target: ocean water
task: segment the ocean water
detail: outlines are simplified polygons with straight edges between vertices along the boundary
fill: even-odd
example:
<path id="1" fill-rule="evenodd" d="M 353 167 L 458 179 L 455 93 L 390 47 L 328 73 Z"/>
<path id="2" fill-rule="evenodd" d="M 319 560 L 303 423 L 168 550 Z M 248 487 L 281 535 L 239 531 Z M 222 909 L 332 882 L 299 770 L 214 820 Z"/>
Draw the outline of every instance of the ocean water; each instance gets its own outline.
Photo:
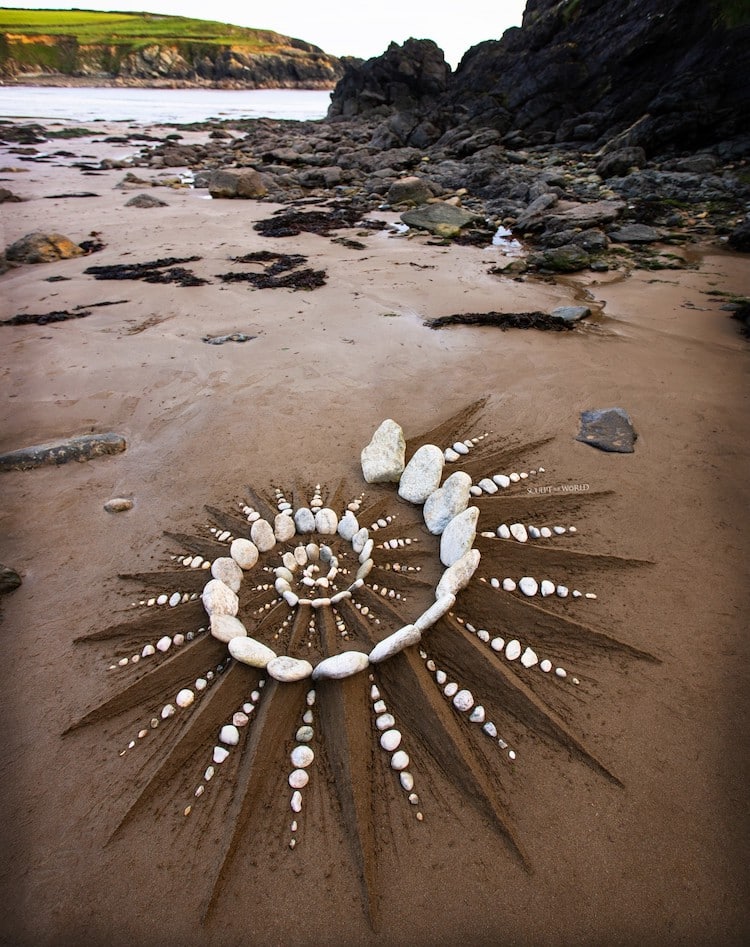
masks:
<path id="1" fill-rule="evenodd" d="M 0 86 L 0 118 L 44 120 L 67 120 L 76 122 L 109 121 L 128 121 L 140 124 L 187 123 L 214 119 L 269 118 L 299 120 L 316 120 L 324 117 L 330 103 L 330 91 L 275 89 L 249 90 L 108 88 L 92 88 Z"/>

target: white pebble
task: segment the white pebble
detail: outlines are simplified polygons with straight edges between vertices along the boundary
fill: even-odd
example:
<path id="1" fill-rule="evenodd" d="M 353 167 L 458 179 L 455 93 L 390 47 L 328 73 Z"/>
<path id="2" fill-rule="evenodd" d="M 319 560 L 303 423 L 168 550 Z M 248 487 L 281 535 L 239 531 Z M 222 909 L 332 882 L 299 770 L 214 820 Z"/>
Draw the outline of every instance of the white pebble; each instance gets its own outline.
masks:
<path id="1" fill-rule="evenodd" d="M 465 455 L 469 453 L 469 448 L 462 442 L 455 442 L 452 448 L 457 454 L 461 455 Z"/>
<path id="2" fill-rule="evenodd" d="M 543 597 L 547 597 L 555 593 L 555 587 L 554 583 L 546 579 L 541 581 L 540 588 L 541 594 Z"/>
<path id="3" fill-rule="evenodd" d="M 514 483 L 516 483 L 520 481 L 520 474 L 516 472 L 512 472 L 509 476 L 510 481 Z"/>
<path id="4" fill-rule="evenodd" d="M 239 731 L 235 725 L 231 724 L 228 724 L 221 727 L 219 738 L 220 742 L 229 746 L 234 746 L 238 745 L 240 738 Z"/>
<path id="5" fill-rule="evenodd" d="M 295 737 L 298 742 L 303 743 L 307 743 L 311 742 L 314 736 L 314 732 L 312 727 L 308 725 L 303 725 L 298 730 Z M 294 765 L 300 765 L 299 763 Z"/>
<path id="6" fill-rule="evenodd" d="M 387 713 L 378 716 L 376 719 L 377 730 L 384 731 L 395 726 L 395 719 L 392 714 Z"/>
<path id="7" fill-rule="evenodd" d="M 172 643 L 172 639 L 168 636 L 164 636 L 158 641 L 156 645 L 156 649 L 161 652 L 164 653 L 169 649 Z"/>
<path id="8" fill-rule="evenodd" d="M 534 539 L 538 539 L 541 535 L 541 531 L 536 527 L 531 524 L 528 528 L 528 533 L 530 538 Z"/>
<path id="9" fill-rule="evenodd" d="M 471 722 L 477 723 L 481 724 L 485 722 L 486 715 L 485 708 L 481 705 L 476 705 L 473 709 L 471 713 L 469 718 Z"/>
<path id="10" fill-rule="evenodd" d="M 162 719 L 167 719 L 172 716 L 176 713 L 176 708 L 171 704 L 167 704 L 162 708 L 161 715 Z"/>
<path id="11" fill-rule="evenodd" d="M 249 717 L 245 712 L 239 711 L 234 713 L 232 718 L 232 722 L 235 727 L 241 728 L 245 726 L 249 723 Z"/>
<path id="12" fill-rule="evenodd" d="M 567 673 L 565 669 L 561 667 L 557 667 L 555 670 L 555 675 L 562 679 L 563 679 L 567 677 Z"/>
<path id="13" fill-rule="evenodd" d="M 496 578 L 494 577 L 490 579 L 490 584 L 493 588 L 498 589 L 501 587 L 500 581 Z"/>
<path id="14" fill-rule="evenodd" d="M 494 637 L 490 643 L 490 647 L 495 651 L 498 652 L 502 651 L 505 645 L 504 639 L 501 637 Z"/>
<path id="15" fill-rule="evenodd" d="M 383 749 L 389 752 L 397 751 L 402 739 L 402 734 L 397 729 L 389 729 L 382 734 L 380 740 L 380 744 Z"/>
<path id="16" fill-rule="evenodd" d="M 234 539 L 230 546 L 230 557 L 244 570 L 248 570 L 254 567 L 258 560 L 259 552 L 256 546 L 248 540 L 243 538 Z"/>
<path id="17" fill-rule="evenodd" d="M 314 752 L 309 746 L 301 744 L 295 747 L 290 754 L 290 759 L 294 767 L 298 769 L 305 769 L 314 761 Z"/>
<path id="18" fill-rule="evenodd" d="M 458 691 L 458 684 L 455 682 L 450 682 L 445 686 L 444 691 L 445 696 L 450 698 L 454 696 Z"/>
<path id="19" fill-rule="evenodd" d="M 304 769 L 296 769 L 290 773 L 288 780 L 290 787 L 294 789 L 302 789 L 309 783 L 309 773 Z"/>
<path id="20" fill-rule="evenodd" d="M 302 806 L 302 798 L 301 793 L 296 789 L 291 798 L 291 809 L 296 813 L 301 812 Z"/>
<path id="21" fill-rule="evenodd" d="M 188 707 L 194 702 L 195 696 L 193 691 L 189 689 L 181 689 L 176 696 L 175 702 L 179 707 L 184 708 Z"/>
<path id="22" fill-rule="evenodd" d="M 558 597 L 563 598 L 568 597 L 569 591 L 567 587 L 563 585 L 558 585 L 556 589 L 556 593 Z"/>
<path id="23" fill-rule="evenodd" d="M 552 670 L 552 663 L 547 659 L 543 659 L 540 664 L 540 668 L 543 672 L 548 673 Z"/>
<path id="24" fill-rule="evenodd" d="M 516 541 L 523 543 L 527 542 L 528 536 L 526 528 L 522 523 L 515 523 L 510 525 L 510 533 Z"/>
<path id="25" fill-rule="evenodd" d="M 520 579 L 518 586 L 521 592 L 528 597 L 533 597 L 538 592 L 538 582 L 532 577 L 527 576 Z"/>
<path id="26" fill-rule="evenodd" d="M 511 480 L 507 475 L 502 474 L 498 474 L 493 476 L 493 480 L 500 488 L 505 489 L 510 486 Z"/>
<path id="27" fill-rule="evenodd" d="M 169 603 L 170 607 L 174 607 L 179 604 L 181 599 L 181 594 L 178 592 L 176 592 L 171 595 L 169 599 Z"/>
<path id="28" fill-rule="evenodd" d="M 482 478 L 478 483 L 478 485 L 481 489 L 484 492 L 491 495 L 498 492 L 498 485 L 494 481 L 489 478 Z"/>
<path id="29" fill-rule="evenodd" d="M 557 535 L 563 535 L 566 531 L 564 527 L 558 525 L 553 527 L 553 532 Z"/>
<path id="30" fill-rule="evenodd" d="M 229 751 L 225 747 L 215 746 L 213 750 L 213 754 L 212 758 L 214 763 L 219 764 L 223 763 L 229 755 Z"/>
<path id="31" fill-rule="evenodd" d="M 410 760 L 408 754 L 402 750 L 397 750 L 391 758 L 391 766 L 393 770 L 400 771 L 405 770 L 409 765 Z"/>
<path id="32" fill-rule="evenodd" d="M 512 661 L 519 658 L 522 650 L 520 642 L 516 639 L 512 639 L 507 643 L 505 651 L 505 655 L 507 659 Z"/>
<path id="33" fill-rule="evenodd" d="M 501 524 L 497 529 L 497 536 L 502 539 L 506 540 L 511 538 L 511 533 L 509 527 L 505 524 Z"/>
<path id="34" fill-rule="evenodd" d="M 527 647 L 521 657 L 521 663 L 524 667 L 529 668 L 537 664 L 539 659 L 535 652 L 529 647 Z"/>
<path id="35" fill-rule="evenodd" d="M 439 685 L 444 685 L 447 681 L 447 674 L 441 670 L 436 671 L 436 680 Z"/>
<path id="36" fill-rule="evenodd" d="M 464 689 L 458 691 L 453 698 L 453 704 L 456 709 L 462 712 L 469 712 L 474 706 L 474 698 L 470 691 Z"/>
<path id="37" fill-rule="evenodd" d="M 542 535 L 542 539 L 549 539 L 552 534 L 552 530 L 547 526 L 543 526 L 539 531 Z"/>
<path id="38" fill-rule="evenodd" d="M 497 731 L 496 727 L 493 722 L 489 721 L 484 724 L 482 728 L 485 733 L 493 739 L 497 737 Z"/>
<path id="39" fill-rule="evenodd" d="M 584 594 L 586 599 L 590 599 L 592 600 L 597 599 L 597 594 L 588 592 Z"/>
<path id="40" fill-rule="evenodd" d="M 405 770 L 401 771 L 399 777 L 402 788 L 407 792 L 412 792 L 414 785 L 414 779 L 412 774 Z"/>

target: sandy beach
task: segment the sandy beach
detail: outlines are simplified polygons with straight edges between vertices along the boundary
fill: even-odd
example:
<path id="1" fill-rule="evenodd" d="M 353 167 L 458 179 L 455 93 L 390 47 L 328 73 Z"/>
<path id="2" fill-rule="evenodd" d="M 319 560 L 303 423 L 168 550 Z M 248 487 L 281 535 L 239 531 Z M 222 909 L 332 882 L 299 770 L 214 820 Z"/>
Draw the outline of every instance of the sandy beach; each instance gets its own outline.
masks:
<path id="1" fill-rule="evenodd" d="M 438 246 L 427 236 L 352 228 L 361 250 L 309 233 L 273 240 L 252 229 L 280 206 L 253 200 L 210 200 L 205 189 L 152 187 L 167 207 L 127 208 L 122 169 L 84 176 L 74 161 L 122 157 L 128 150 L 99 136 L 60 142 L 71 157 L 28 163 L 2 146 L 0 184 L 24 200 L 2 205 L 4 247 L 34 230 L 61 232 L 78 243 L 96 233 L 105 247 L 91 256 L 14 268 L 0 277 L 1 318 L 94 306 L 87 317 L 45 325 L 2 326 L 2 451 L 110 430 L 126 437 L 126 452 L 81 463 L 4 473 L 0 561 L 18 571 L 24 584 L 2 600 L 4 741 L 2 790 L 4 831 L 2 943 L 17 945 L 352 945 L 674 945 L 740 945 L 750 934 L 747 863 L 748 575 L 748 343 L 714 291 L 750 296 L 747 258 L 710 243 L 689 245 L 690 269 L 513 279 L 488 272 L 505 261 L 499 247 Z M 488 753 L 487 779 L 499 788 L 526 865 L 444 772 L 420 774 L 420 822 L 383 766 L 372 803 L 379 906 L 376 932 L 367 919 L 344 818 L 325 779 L 313 780 L 299 846 L 289 851 L 287 787 L 264 799 L 227 871 L 211 918 L 202 921 L 205 885 L 232 810 L 232 779 L 225 779 L 203 823 L 181 814 L 212 743 L 196 750 L 190 776 L 169 782 L 106 844 L 142 779 L 144 755 L 118 755 L 138 717 L 63 731 L 107 698 L 113 686 L 105 649 L 73 640 L 125 619 L 142 593 L 117 575 L 171 569 L 166 532 L 191 534 L 206 523 L 205 505 L 236 511 L 247 486 L 273 500 L 273 487 L 364 491 L 359 454 L 385 417 L 399 422 L 409 443 L 478 399 L 488 399 L 475 426 L 454 432 L 462 440 L 489 431 L 496 448 L 550 441 L 518 452 L 527 468 L 544 466 L 546 484 L 580 484 L 606 494 L 574 511 L 576 551 L 649 561 L 647 566 L 591 574 L 596 600 L 559 606 L 656 661 L 605 654 L 582 664 L 581 691 L 559 706 L 565 721 L 621 784 L 605 777 L 577 754 L 518 722 L 517 760 Z M 237 256 L 264 249 L 305 255 L 309 267 L 326 270 L 326 285 L 308 292 L 220 282 Z M 503 331 L 485 326 L 428 330 L 422 320 L 462 312 L 550 310 L 585 300 L 595 312 L 571 332 Z M 575 440 L 581 411 L 616 406 L 626 409 L 638 434 L 634 454 L 604 453 Z M 193 256 L 189 268 L 208 283 L 197 287 L 93 279 L 86 267 Z M 133 509 L 112 515 L 102 508 L 111 497 L 133 498 Z M 252 339 L 210 346 L 203 338 L 236 333 Z M 206 132 L 185 132 L 183 144 L 207 140 Z M 397 222 L 395 211 L 368 215 Z M 93 197 L 52 197 L 85 191 Z"/>

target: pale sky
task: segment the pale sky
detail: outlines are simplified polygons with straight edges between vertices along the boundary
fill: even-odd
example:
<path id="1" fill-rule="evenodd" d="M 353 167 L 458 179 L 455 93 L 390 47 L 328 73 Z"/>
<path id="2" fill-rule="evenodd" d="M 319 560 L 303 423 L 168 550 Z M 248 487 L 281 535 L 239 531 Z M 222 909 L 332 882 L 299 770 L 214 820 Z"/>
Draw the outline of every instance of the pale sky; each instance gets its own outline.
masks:
<path id="1" fill-rule="evenodd" d="M 466 49 L 486 39 L 498 39 L 508 27 L 520 24 L 526 0 L 467 0 L 450 4 L 434 0 L 381 0 L 359 3 L 354 0 L 344 3 L 333 0 L 283 0 L 258 6 L 236 0 L 215 0 L 209 4 L 195 0 L 77 0 L 73 2 L 18 2 L 0 0 L 0 6 L 29 9 L 68 9 L 75 8 L 104 11 L 146 11 L 215 20 L 245 26 L 271 30 L 308 41 L 337 56 L 352 55 L 367 58 L 380 55 L 392 40 L 400 44 L 409 37 L 432 39 L 444 50 L 446 60 L 455 68 Z"/>

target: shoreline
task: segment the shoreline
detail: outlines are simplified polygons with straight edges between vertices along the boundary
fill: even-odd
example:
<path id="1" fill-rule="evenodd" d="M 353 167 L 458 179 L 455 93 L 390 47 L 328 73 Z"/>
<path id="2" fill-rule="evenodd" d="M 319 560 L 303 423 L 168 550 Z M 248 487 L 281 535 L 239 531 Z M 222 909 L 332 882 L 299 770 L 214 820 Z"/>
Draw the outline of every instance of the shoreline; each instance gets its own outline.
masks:
<path id="1" fill-rule="evenodd" d="M 301 84 L 291 82 L 283 85 L 273 84 L 251 86 L 230 80 L 215 82 L 192 80 L 147 80 L 100 76 L 94 77 L 65 76 L 56 74 L 39 74 L 37 75 L 20 75 L 12 79 L 6 77 L 0 80 L 0 87 L 73 88 L 136 88 L 159 89 L 210 89 L 230 91 L 255 91 L 269 89 L 280 89 L 322 91 L 335 89 L 336 82 L 327 82 Z"/>
<path id="2" fill-rule="evenodd" d="M 83 463 L 4 473 L 2 562 L 19 570 L 24 585 L 2 599 L 6 644 L 5 840 L 3 929 L 14 942 L 152 944 L 155 927 L 186 947 L 246 942 L 421 947 L 463 938 L 472 944 L 513 943 L 741 943 L 749 921 L 744 899 L 746 827 L 736 812 L 746 786 L 746 761 L 734 746 L 746 704 L 748 645 L 744 619 L 750 576 L 743 551 L 750 522 L 749 454 L 748 345 L 722 304 L 750 293 L 746 256 L 726 249 L 726 218 L 685 215 L 669 230 L 686 240 L 609 252 L 610 269 L 564 274 L 526 270 L 499 245 L 449 242 L 424 232 L 399 233 L 400 211 L 387 203 L 388 188 L 415 169 L 391 167 L 395 153 L 360 177 L 380 189 L 356 205 L 360 179 L 345 160 L 368 146 L 262 120 L 243 137 L 226 122 L 227 140 L 181 126 L 178 147 L 155 124 L 138 128 L 152 137 L 147 151 L 116 122 L 87 137 L 0 145 L 0 184 L 23 200 L 4 204 L 5 246 L 39 228 L 103 243 L 98 253 L 18 268 L 1 275 L 3 317 L 90 307 L 86 317 L 44 325 L 4 326 L 2 451 L 91 432 L 116 431 L 128 441 L 124 453 Z M 550 553 L 499 541 L 500 555 L 486 541 L 482 561 L 497 569 L 566 568 L 575 583 L 585 553 L 615 557 L 586 576 L 599 598 L 578 604 L 548 599 L 539 608 L 610 635 L 658 660 L 632 660 L 601 643 L 589 652 L 579 626 L 555 628 L 546 644 L 560 648 L 582 682 L 578 692 L 529 678 L 533 700 L 545 701 L 621 785 L 533 722 L 522 702 L 503 721 L 519 754 L 514 763 L 481 742 L 471 758 L 502 795 L 504 815 L 527 860 L 467 802 L 468 784 L 450 780 L 411 726 L 401 725 L 414 764 L 424 821 L 419 823 L 380 753 L 373 721 L 352 735 L 352 753 L 370 752 L 381 927 L 375 934 L 363 909 L 350 813 L 337 802 L 332 739 L 323 740 L 302 814 L 299 846 L 289 851 L 288 759 L 295 728 L 278 736 L 278 755 L 268 754 L 268 781 L 210 922 L 201 922 L 202 887 L 236 811 L 240 769 L 225 768 L 199 806 L 192 795 L 215 739 L 213 722 L 185 763 L 107 845 L 108 837 L 170 748 L 118 755 L 164 695 L 150 695 L 122 715 L 61 736 L 68 725 L 109 698 L 128 678 L 107 670 L 120 638 L 76 645 L 76 639 L 128 620 L 142 587 L 117 576 L 175 571 L 173 535 L 204 530 L 208 506 L 235 516 L 247 485 L 272 500 L 275 486 L 302 496 L 320 482 L 333 498 L 341 481 L 355 498 L 363 490 L 359 454 L 381 421 L 393 417 L 411 442 L 475 400 L 488 398 L 480 426 L 452 431 L 456 440 L 490 432 L 493 451 L 547 471 L 545 504 L 570 494 L 564 521 L 579 531 Z M 423 320 L 456 313 L 543 311 L 590 302 L 595 314 L 566 333 L 460 326 L 433 332 Z M 270 193 L 264 200 L 209 199 L 206 188 L 185 187 L 215 161 L 262 156 Z M 315 289 L 260 288 L 219 275 L 261 268 L 238 259 L 255 251 L 300 256 L 326 279 Z M 616 405 L 629 411 L 638 434 L 634 454 L 607 454 L 575 441 L 581 411 Z M 352 226 L 271 238 L 254 228 L 285 210 L 338 212 L 348 201 L 363 211 Z M 179 258 L 203 285 L 96 279 L 86 269 L 168 259 Z M 481 617 L 498 634 L 532 634 L 545 612 L 504 614 L 500 591 Z M 484 206 L 469 193 L 445 186 L 440 198 L 469 209 Z M 476 501 L 495 527 L 509 498 Z M 133 509 L 113 515 L 102 508 L 113 497 L 133 498 Z M 329 153 L 340 159 L 328 184 L 316 160 Z M 436 687 L 423 713 L 451 708 Z M 127 206 L 138 195 L 157 197 L 164 206 Z M 395 499 L 396 528 L 410 520 L 407 506 Z M 452 732 L 460 747 L 470 725 L 459 718 Z M 239 334 L 248 341 L 207 344 L 205 339 Z M 529 152 L 523 169 L 549 155 Z M 556 212 L 569 213 L 570 196 L 561 197 Z M 435 539 L 417 528 L 421 549 Z M 568 166 L 549 164 L 561 181 Z"/>

